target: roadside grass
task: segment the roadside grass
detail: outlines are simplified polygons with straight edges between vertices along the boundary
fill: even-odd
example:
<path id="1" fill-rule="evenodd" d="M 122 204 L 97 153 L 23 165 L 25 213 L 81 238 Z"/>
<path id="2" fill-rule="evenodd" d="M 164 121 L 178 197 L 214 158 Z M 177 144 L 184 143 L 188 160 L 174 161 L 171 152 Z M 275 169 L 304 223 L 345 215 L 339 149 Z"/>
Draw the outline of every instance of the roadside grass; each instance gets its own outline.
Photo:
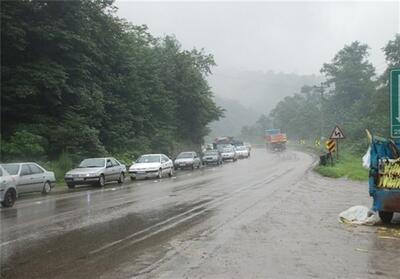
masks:
<path id="1" fill-rule="evenodd" d="M 345 177 L 352 180 L 361 181 L 367 181 L 369 176 L 368 170 L 364 169 L 362 166 L 362 157 L 363 155 L 360 150 L 365 150 L 364 146 L 360 148 L 360 147 L 353 144 L 349 144 L 341 147 L 339 160 L 336 160 L 336 154 L 334 154 L 334 162 L 333 167 L 328 161 L 328 165 L 324 166 L 318 165 L 313 170 L 325 177 L 338 178 Z M 313 153 L 319 156 L 327 152 L 323 145 L 316 147 L 313 145 L 293 145 L 294 148 Z"/>
<path id="2" fill-rule="evenodd" d="M 360 181 L 364 181 L 368 180 L 369 175 L 367 170 L 362 167 L 362 163 L 361 161 L 362 155 L 358 155 L 351 153 L 347 151 L 343 151 L 340 155 L 339 160 L 334 159 L 334 165 L 332 166 L 329 164 L 325 166 L 316 166 L 314 170 L 318 173 L 324 176 L 329 177 L 335 178 L 346 177 L 350 179 Z"/>
<path id="3" fill-rule="evenodd" d="M 55 173 L 56 181 L 56 186 L 59 187 L 66 187 L 66 182 L 65 184 L 64 177 L 65 173 L 73 167 L 73 162 L 69 155 L 66 153 L 62 153 L 58 159 L 58 160 L 53 161 L 45 162 L 42 163 L 44 167 L 48 170 L 52 171 Z"/>

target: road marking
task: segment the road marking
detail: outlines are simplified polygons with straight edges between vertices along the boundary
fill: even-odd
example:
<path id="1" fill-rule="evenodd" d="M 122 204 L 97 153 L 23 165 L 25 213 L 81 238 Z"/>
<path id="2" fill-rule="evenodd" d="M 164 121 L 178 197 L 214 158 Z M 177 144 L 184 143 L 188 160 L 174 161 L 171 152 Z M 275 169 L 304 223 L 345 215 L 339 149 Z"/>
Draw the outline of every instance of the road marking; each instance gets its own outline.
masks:
<path id="1" fill-rule="evenodd" d="M 151 202 L 159 201 L 165 199 L 169 198 L 169 196 L 165 196 L 163 197 L 157 198 L 150 201 Z"/>

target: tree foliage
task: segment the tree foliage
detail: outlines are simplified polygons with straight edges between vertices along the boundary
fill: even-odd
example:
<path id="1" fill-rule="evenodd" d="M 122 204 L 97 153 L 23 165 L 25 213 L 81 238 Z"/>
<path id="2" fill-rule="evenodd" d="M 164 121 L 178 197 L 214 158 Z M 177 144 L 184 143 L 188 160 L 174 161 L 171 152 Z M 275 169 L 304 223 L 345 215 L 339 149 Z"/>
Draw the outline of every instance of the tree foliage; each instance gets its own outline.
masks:
<path id="1" fill-rule="evenodd" d="M 349 142 L 365 144 L 365 128 L 375 133 L 384 136 L 389 136 L 389 71 L 394 68 L 400 68 L 400 37 L 398 33 L 393 40 L 389 41 L 383 49 L 388 67 L 381 76 L 377 76 L 374 67 L 368 59 L 368 46 L 357 41 L 345 46 L 334 57 L 330 63 L 324 63 L 321 72 L 325 77 L 325 81 L 318 86 L 304 86 L 299 92 L 280 101 L 269 115 L 272 120 L 271 126 L 281 129 L 288 134 L 289 139 L 303 139 L 314 140 L 322 137 L 328 137 L 331 131 L 336 124 L 340 125 L 345 132 Z M 259 127 L 256 123 L 253 127 L 247 127 L 243 134 L 248 133 L 251 128 Z"/>
<path id="2" fill-rule="evenodd" d="M 2 1 L 1 18 L 1 76 L 1 109 L 2 159 L 15 158 L 15 152 L 8 147 L 15 145 L 23 132 L 40 141 L 35 141 L 49 158 L 56 158 L 64 152 L 73 153 L 79 156 L 93 156 L 109 153 L 144 152 L 149 150 L 168 152 L 176 145 L 183 142 L 199 144 L 208 132 L 207 125 L 222 116 L 222 110 L 214 104 L 206 78 L 215 64 L 212 56 L 196 49 L 189 51 L 182 49 L 175 37 L 156 38 L 151 35 L 145 26 L 134 26 L 114 16 L 115 8 L 110 0 L 88 0 L 84 1 Z M 19 142 L 13 150 L 24 143 Z"/>

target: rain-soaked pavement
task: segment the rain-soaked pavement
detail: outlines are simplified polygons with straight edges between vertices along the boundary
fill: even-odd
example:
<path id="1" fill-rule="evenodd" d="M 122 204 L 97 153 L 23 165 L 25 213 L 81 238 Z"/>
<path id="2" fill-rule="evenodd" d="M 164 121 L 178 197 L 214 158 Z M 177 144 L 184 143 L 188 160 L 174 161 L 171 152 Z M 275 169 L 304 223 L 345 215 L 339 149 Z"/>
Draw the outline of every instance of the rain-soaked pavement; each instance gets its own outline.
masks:
<path id="1" fill-rule="evenodd" d="M 20 199 L 12 209 L 1 208 L 1 278 L 130 278 L 134 277 L 151 278 L 400 278 L 400 228 L 397 224 L 390 227 L 353 226 L 338 224 L 337 214 L 353 205 L 370 205 L 367 184 L 322 178 L 311 171 L 314 160 L 310 155 L 295 151 L 287 151 L 281 154 L 269 154 L 263 149 L 253 150 L 251 158 L 217 167 L 206 167 L 199 170 L 177 172 L 176 177 L 126 183 L 122 186 L 111 184 L 103 189 L 85 188 L 44 197 L 37 195 Z"/>

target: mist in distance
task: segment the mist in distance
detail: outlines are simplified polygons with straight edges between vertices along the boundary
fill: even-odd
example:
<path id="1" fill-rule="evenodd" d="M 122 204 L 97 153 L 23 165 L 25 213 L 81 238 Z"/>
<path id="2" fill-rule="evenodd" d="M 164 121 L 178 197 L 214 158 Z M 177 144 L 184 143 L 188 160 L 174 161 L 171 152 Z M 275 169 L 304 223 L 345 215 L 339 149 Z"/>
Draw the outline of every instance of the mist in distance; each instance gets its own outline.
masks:
<path id="1" fill-rule="evenodd" d="M 217 104 L 234 111 L 227 113 L 226 118 L 212 125 L 214 135 L 228 131 L 235 133 L 244 125 L 254 122 L 261 113 L 267 114 L 283 97 L 299 92 L 302 85 L 318 85 L 323 79 L 320 73 L 323 63 L 329 63 L 340 49 L 356 40 L 369 45 L 370 60 L 376 68 L 376 73 L 381 74 L 386 68 L 382 47 L 400 31 L 400 1 L 384 2 L 380 1 L 372 2 L 321 2 L 283 2 L 279 1 L 255 2 L 151 2 L 117 1 L 118 15 L 137 25 L 147 24 L 150 32 L 156 36 L 162 36 L 174 34 L 186 49 L 197 48 L 213 54 L 217 64 L 208 80 L 215 94 Z"/>

